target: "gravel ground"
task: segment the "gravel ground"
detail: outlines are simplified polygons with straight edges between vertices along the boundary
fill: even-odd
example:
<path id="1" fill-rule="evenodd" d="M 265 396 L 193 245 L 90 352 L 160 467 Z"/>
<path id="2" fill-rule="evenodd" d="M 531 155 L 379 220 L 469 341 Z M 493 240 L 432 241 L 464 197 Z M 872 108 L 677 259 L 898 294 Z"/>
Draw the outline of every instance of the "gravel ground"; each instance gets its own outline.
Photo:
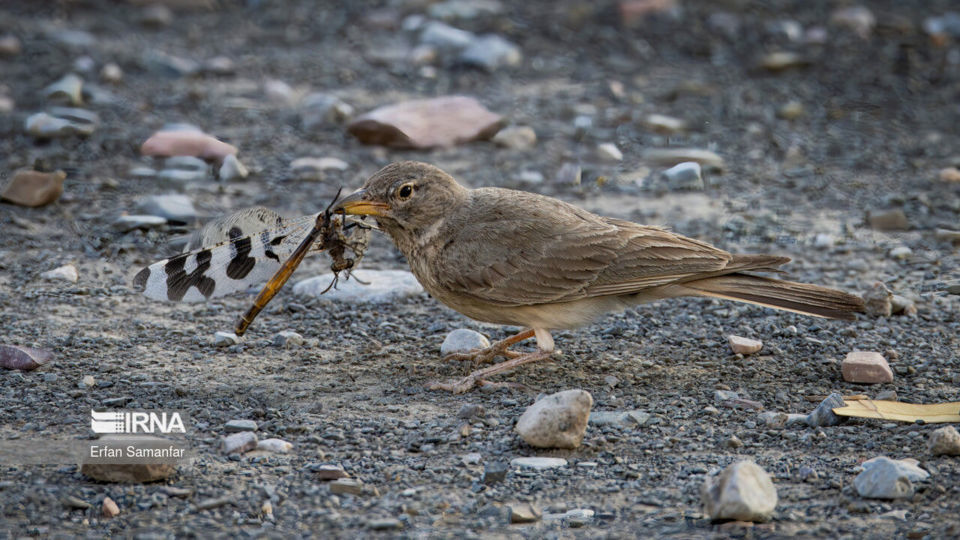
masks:
<path id="1" fill-rule="evenodd" d="M 0 342 L 53 350 L 57 360 L 36 372 L 0 372 L 0 438 L 43 446 L 48 439 L 88 438 L 88 409 L 105 405 L 187 411 L 193 460 L 164 482 L 130 485 L 99 483 L 82 476 L 75 465 L 16 465 L 9 455 L 0 469 L 0 536 L 190 536 L 631 537 L 791 536 L 845 538 L 954 537 L 960 533 L 960 468 L 956 457 L 930 456 L 926 441 L 935 426 L 854 420 L 842 426 L 767 428 L 752 409 L 724 407 L 714 390 L 733 390 L 773 411 L 807 413 L 817 405 L 807 397 L 895 391 L 900 400 L 920 403 L 960 401 L 960 296 L 946 294 L 944 284 L 958 279 L 958 250 L 937 229 L 960 230 L 960 183 L 940 180 L 939 170 L 960 164 L 960 47 L 955 39 L 931 39 L 922 21 L 949 11 L 951 1 L 869 3 L 877 24 L 865 38 L 829 19 L 842 2 L 682 2 L 677 9 L 628 24 L 611 2 L 527 2 L 449 23 L 479 33 L 496 33 L 520 46 L 521 65 L 482 72 L 441 57 L 433 66 L 413 65 L 401 53 L 414 39 L 400 28 L 407 15 L 428 13 L 427 2 L 219 2 L 215 9 L 174 9 L 169 24 L 146 25 L 144 7 L 120 2 L 82 0 L 55 3 L 15 2 L 0 5 L 0 32 L 20 39 L 22 52 L 0 57 L 1 89 L 15 104 L 0 116 L 0 178 L 22 167 L 67 171 L 66 191 L 57 203 L 35 209 L 0 203 Z M 917 315 L 827 321 L 718 301 L 686 299 L 639 307 L 587 328 L 554 334 L 563 357 L 500 377 L 529 387 L 452 395 L 425 390 L 426 383 L 463 376 L 471 366 L 439 362 L 439 345 L 453 328 L 473 328 L 499 340 L 513 330 L 472 322 L 423 295 L 384 305 L 335 303 L 281 293 L 235 347 L 214 348 L 213 332 L 229 329 L 251 300 L 245 295 L 199 305 L 153 303 L 132 291 L 129 280 L 139 268 L 172 252 L 167 242 L 189 227 L 119 233 L 111 225 L 118 215 L 135 212 L 138 196 L 171 192 L 171 187 L 128 171 L 154 162 L 139 156 L 139 143 L 169 122 L 190 122 L 240 148 L 240 160 L 254 171 L 245 182 L 191 182 L 181 187 L 205 218 L 260 204 L 294 217 L 320 211 L 341 185 L 351 189 L 390 160 L 432 161 L 471 186 L 497 185 L 547 193 L 605 214 L 669 227 L 736 252 L 790 255 L 789 278 L 863 293 L 878 281 L 915 303 Z M 539 135 L 533 149 L 510 149 L 483 142 L 434 151 L 397 151 L 362 145 L 335 122 L 304 129 L 298 106 L 268 98 L 262 88 L 267 79 L 285 81 L 295 96 L 318 91 L 338 96 L 359 112 L 409 98 L 465 93 Z M 517 419 L 537 395 L 572 388 L 588 390 L 599 411 L 643 410 L 652 416 L 643 426 L 589 426 L 581 448 L 572 451 L 529 448 L 512 430 Z M 699 489 L 708 475 L 742 458 L 753 459 L 773 476 L 780 501 L 770 523 L 714 524 L 702 511 Z M 34 140 L 23 129 L 25 117 L 48 107 L 42 89 L 71 71 L 103 92 L 92 104 L 102 123 L 92 136 Z M 663 170 L 642 160 L 645 150 L 669 146 L 711 149 L 726 160 L 722 171 L 707 171 L 703 190 L 643 189 L 634 180 Z M 861 499 L 852 485 L 859 463 L 876 455 L 918 459 L 931 476 L 910 498 L 889 501 Z M 219 446 L 226 421 L 255 419 L 259 438 L 282 437 L 296 445 L 290 454 L 222 455 Z M 852 350 L 879 351 L 892 361 L 894 383 L 866 386 L 843 381 L 839 362 Z M 567 458 L 569 466 L 541 471 L 511 468 L 503 482 L 484 483 L 484 466 L 533 455 Z M 221 55 L 233 61 L 233 72 L 176 75 L 156 66 L 157 51 L 201 63 Z M 302 156 L 336 156 L 350 165 L 319 182 L 294 179 L 288 164 Z M 337 464 L 367 487 L 360 495 L 333 494 L 318 472 L 321 464 Z M 589 508 L 595 515 L 510 525 L 509 506 L 530 502 L 548 515 Z M 402 270 L 406 263 L 385 237 L 375 236 L 363 267 Z M 687 131 L 666 135 L 647 129 L 641 119 L 655 113 L 684 119 Z M 868 215 L 898 209 L 909 219 L 906 231 L 871 229 Z M 760 66 L 765 53 L 796 51 L 803 65 L 774 72 Z M 746 357 L 730 354 L 728 333 L 764 340 L 762 353 Z M 40 274 L 70 262 L 80 271 L 77 284 L 40 279 Z M 283 349 L 272 342 L 283 329 L 303 334 L 306 345 Z M 553 181 L 564 163 L 581 166 L 581 184 Z M 599 143 L 616 143 L 624 160 L 606 162 L 595 154 Z M 305 261 L 297 276 L 314 276 L 330 263 L 323 256 Z M 122 68 L 122 83 L 102 82 L 98 72 L 109 62 Z M 108 496 L 119 504 L 119 517 L 101 517 L 101 501 Z M 473 418 L 458 414 L 467 404 L 483 407 Z M 78 43 L 71 29 L 89 32 L 89 43 Z"/>

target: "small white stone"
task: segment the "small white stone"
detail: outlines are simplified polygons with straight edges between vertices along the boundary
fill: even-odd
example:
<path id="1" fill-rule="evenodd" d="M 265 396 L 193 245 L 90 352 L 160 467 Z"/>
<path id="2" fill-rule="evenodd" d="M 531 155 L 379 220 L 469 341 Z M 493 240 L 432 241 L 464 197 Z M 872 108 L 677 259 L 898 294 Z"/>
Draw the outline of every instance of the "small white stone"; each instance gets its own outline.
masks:
<path id="1" fill-rule="evenodd" d="M 167 219 L 163 217 L 151 215 L 126 215 L 118 217 L 114 222 L 112 227 L 119 232 L 128 232 L 137 229 L 150 229 L 160 227 L 167 223 Z"/>
<path id="2" fill-rule="evenodd" d="M 752 461 L 742 461 L 728 466 L 717 477 L 708 477 L 702 486 L 702 499 L 705 511 L 713 520 L 729 519 L 743 521 L 767 521 L 772 515 L 778 501 L 776 489 L 768 473 Z"/>
<path id="3" fill-rule="evenodd" d="M 515 430 L 527 444 L 540 448 L 562 448 L 573 449 L 579 446 L 585 433 L 593 401 L 592 395 L 584 390 L 576 389 L 556 393 L 542 398 L 527 408 L 516 424 Z"/>
<path id="4" fill-rule="evenodd" d="M 145 214 L 163 217 L 167 219 L 187 223 L 191 223 L 197 218 L 197 212 L 192 201 L 188 196 L 181 194 L 165 194 L 161 195 L 152 195 L 144 197 L 137 202 L 137 210 Z"/>
<path id="5" fill-rule="evenodd" d="M 441 345 L 441 354 L 444 355 L 455 353 L 466 353 L 476 349 L 482 349 L 490 346 L 489 340 L 482 334 L 473 330 L 467 329 L 456 329 L 448 334 Z"/>
<path id="6" fill-rule="evenodd" d="M 532 148 L 537 143 L 537 135 L 533 128 L 528 126 L 511 126 L 501 130 L 492 138 L 492 142 L 499 146 L 513 149 L 522 150 Z"/>
<path id="7" fill-rule="evenodd" d="M 79 278 L 78 272 L 75 266 L 71 264 L 68 264 L 42 273 L 41 278 L 48 280 L 55 281 L 59 280 L 66 281 L 73 283 L 77 282 Z"/>
<path id="8" fill-rule="evenodd" d="M 449 25 L 436 21 L 431 21 L 424 25 L 423 29 L 420 35 L 420 43 L 437 47 L 439 49 L 462 49 L 468 46 L 474 41 L 475 37 L 473 33 L 453 27 Z"/>
<path id="9" fill-rule="evenodd" d="M 667 134 L 671 134 L 683 131 L 686 127 L 686 122 L 681 119 L 676 118 L 660 114 L 650 114 L 643 119 L 643 123 L 647 128 L 660 133 Z"/>
<path id="10" fill-rule="evenodd" d="M 302 335 L 293 331 L 282 331 L 274 336 L 273 341 L 274 345 L 287 348 L 298 347 L 303 345 L 305 341 Z"/>
<path id="11" fill-rule="evenodd" d="M 290 105 L 294 100 L 294 90 L 289 84 L 283 81 L 274 79 L 271 79 L 264 82 L 264 94 L 269 101 L 280 105 Z"/>
<path id="12" fill-rule="evenodd" d="M 460 62 L 468 66 L 472 66 L 491 71 L 501 67 L 519 65 L 522 60 L 522 54 L 516 45 L 497 35 L 485 35 L 476 38 L 463 50 L 460 56 Z"/>
<path id="13" fill-rule="evenodd" d="M 122 70 L 116 63 L 108 63 L 101 68 L 100 76 L 104 81 L 115 84 L 120 82 L 124 76 Z"/>
<path id="14" fill-rule="evenodd" d="M 466 465 L 474 465 L 479 464 L 482 460 L 482 455 L 479 453 L 469 453 L 461 456 L 461 461 Z"/>
<path id="15" fill-rule="evenodd" d="M 915 463 L 904 460 L 893 460 L 882 456 L 863 462 L 862 467 L 863 471 L 854 479 L 854 485 L 859 495 L 865 498 L 890 499 L 909 497 L 913 495 L 914 491 L 913 482 L 925 480 L 929 477 L 929 473 L 917 467 Z"/>
<path id="16" fill-rule="evenodd" d="M 690 161 L 680 163 L 666 170 L 662 173 L 669 183 L 671 189 L 681 189 L 702 190 L 704 187 L 701 165 L 697 162 Z"/>
<path id="17" fill-rule="evenodd" d="M 218 347 L 226 347 L 238 344 L 241 339 L 235 333 L 222 331 L 217 331 L 214 335 L 214 345 Z"/>
<path id="18" fill-rule="evenodd" d="M 623 155 L 619 148 L 614 143 L 602 143 L 597 146 L 597 153 L 599 158 L 603 160 L 617 162 L 622 161 Z"/>
<path id="19" fill-rule="evenodd" d="M 249 170 L 232 154 L 228 154 L 223 160 L 223 162 L 218 172 L 220 180 L 227 181 L 246 178 L 249 174 Z"/>
<path id="20" fill-rule="evenodd" d="M 568 463 L 566 459 L 561 458 L 539 457 L 522 457 L 511 460 L 511 465 L 515 467 L 536 469 L 540 470 L 567 466 Z"/>
<path id="21" fill-rule="evenodd" d="M 761 341 L 734 335 L 728 335 L 728 341 L 732 351 L 736 354 L 742 354 L 746 355 L 753 354 L 760 351 L 764 345 Z"/>
<path id="22" fill-rule="evenodd" d="M 333 278 L 332 274 L 326 274 L 300 281 L 294 285 L 293 292 L 298 295 L 327 298 L 332 301 L 347 302 L 388 303 L 404 298 L 421 294 L 424 290 L 411 272 L 399 270 L 363 270 L 353 273 L 358 279 L 353 279 L 345 280 L 341 278 L 336 288 L 332 288 L 321 296 L 321 292 L 327 288 Z M 370 284 L 364 286 L 359 283 L 359 279 Z"/>
<path id="23" fill-rule="evenodd" d="M 820 233 L 815 236 L 813 243 L 814 247 L 821 249 L 827 249 L 832 248 L 835 244 L 835 240 L 832 235 L 824 233 Z"/>
<path id="24" fill-rule="evenodd" d="M 912 249 L 906 246 L 900 246 L 890 250 L 889 255 L 892 258 L 898 260 L 903 260 L 908 258 L 913 255 Z"/>
<path id="25" fill-rule="evenodd" d="M 544 179 L 544 175 L 540 172 L 535 170 L 522 170 L 518 175 L 517 179 L 522 182 L 533 184 L 538 184 L 543 183 Z"/>
<path id="26" fill-rule="evenodd" d="M 285 454 L 291 452 L 294 445 L 291 443 L 282 439 L 274 438 L 259 440 L 256 446 L 256 450 Z"/>
<path id="27" fill-rule="evenodd" d="M 224 454 L 243 453 L 255 449 L 258 443 L 257 437 L 253 432 L 247 431 L 243 431 L 221 438 L 221 450 Z"/>
<path id="28" fill-rule="evenodd" d="M 960 433 L 952 426 L 947 426 L 936 429 L 931 433 L 930 438 L 929 450 L 934 455 L 960 455 Z"/>
<path id="29" fill-rule="evenodd" d="M 91 388 L 97 385 L 94 377 L 90 375 L 85 375 L 81 380 L 81 386 L 87 388 Z"/>

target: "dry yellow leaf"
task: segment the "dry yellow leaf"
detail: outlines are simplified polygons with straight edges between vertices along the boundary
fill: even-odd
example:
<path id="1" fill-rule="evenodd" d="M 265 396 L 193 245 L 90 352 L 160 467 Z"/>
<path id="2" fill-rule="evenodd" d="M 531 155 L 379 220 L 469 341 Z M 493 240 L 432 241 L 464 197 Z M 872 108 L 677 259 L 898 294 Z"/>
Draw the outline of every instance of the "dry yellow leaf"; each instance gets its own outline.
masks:
<path id="1" fill-rule="evenodd" d="M 921 420 L 927 423 L 960 422 L 960 402 L 956 402 L 932 404 L 916 404 L 893 401 L 878 401 L 866 399 L 868 400 L 845 401 L 846 406 L 832 409 L 834 413 L 841 416 L 872 418 L 910 422 Z"/>

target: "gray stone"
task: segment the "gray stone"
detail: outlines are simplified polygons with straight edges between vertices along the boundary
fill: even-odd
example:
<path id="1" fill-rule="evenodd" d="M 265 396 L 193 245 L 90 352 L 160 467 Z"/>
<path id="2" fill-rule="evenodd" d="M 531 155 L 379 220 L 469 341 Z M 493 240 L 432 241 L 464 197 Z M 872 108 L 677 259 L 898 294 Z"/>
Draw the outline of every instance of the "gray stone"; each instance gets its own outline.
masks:
<path id="1" fill-rule="evenodd" d="M 705 512 L 712 520 L 766 521 L 772 516 L 778 500 L 777 493 L 769 474 L 752 461 L 741 461 L 728 466 L 717 477 L 708 477 L 702 486 L 702 500 Z"/>
<path id="2" fill-rule="evenodd" d="M 832 409 L 846 406 L 840 393 L 832 393 L 818 405 L 815 410 L 807 416 L 807 424 L 812 427 L 829 426 L 834 426 L 846 422 L 847 418 L 836 415 Z"/>
<path id="3" fill-rule="evenodd" d="M 592 395 L 583 390 L 575 389 L 556 393 L 542 398 L 527 408 L 516 424 L 516 430 L 523 440 L 532 446 L 540 448 L 578 448 L 585 433 L 593 401 Z"/>
<path id="4" fill-rule="evenodd" d="M 42 273 L 40 278 L 53 281 L 65 281 L 73 283 L 77 282 L 79 278 L 78 272 L 75 266 L 71 264 L 68 264 Z"/>
<path id="5" fill-rule="evenodd" d="M 256 435 L 249 431 L 243 431 L 232 434 L 221 439 L 221 450 L 224 454 L 243 453 L 247 452 L 256 448 L 258 443 L 258 439 Z"/>
<path id="6" fill-rule="evenodd" d="M 601 160 L 613 162 L 618 162 L 623 160 L 623 154 L 619 148 L 613 143 L 601 143 L 596 147 L 597 155 Z"/>
<path id="7" fill-rule="evenodd" d="M 48 112 L 42 112 L 31 115 L 25 120 L 24 127 L 29 135 L 39 138 L 56 138 L 76 135 L 85 136 L 91 135 L 99 125 L 99 117 L 94 113 L 80 109 L 56 108 Z"/>
<path id="8" fill-rule="evenodd" d="M 502 482 L 506 477 L 509 467 L 507 463 L 497 461 L 485 463 L 482 482 L 487 485 Z"/>
<path id="9" fill-rule="evenodd" d="M 441 345 L 441 354 L 446 355 L 454 353 L 466 353 L 476 349 L 482 349 L 490 346 L 489 340 L 482 334 L 473 330 L 460 328 L 453 331 L 448 334 Z"/>
<path id="10" fill-rule="evenodd" d="M 424 290 L 411 272 L 399 270 L 362 270 L 354 273 L 357 278 L 348 280 L 340 279 L 338 285 L 321 296 L 335 302 L 387 303 L 421 294 Z M 328 287 L 333 277 L 331 273 L 300 281 L 294 285 L 293 292 L 298 295 L 320 297 L 322 292 Z M 368 283 L 370 285 L 363 285 L 359 283 L 358 279 Z"/>
<path id="11" fill-rule="evenodd" d="M 330 493 L 339 494 L 362 495 L 364 492 L 364 486 L 361 480 L 346 478 L 340 478 L 329 483 Z"/>
<path id="12" fill-rule="evenodd" d="M 457 50 L 466 48 L 477 38 L 470 32 L 456 28 L 441 22 L 436 21 L 432 21 L 423 26 L 420 36 L 420 44 L 431 45 L 441 50 Z"/>
<path id="13" fill-rule="evenodd" d="M 224 158 L 222 163 L 218 171 L 219 180 L 226 181 L 238 180 L 246 178 L 249 174 L 249 170 L 232 154 L 227 154 Z"/>
<path id="14" fill-rule="evenodd" d="M 157 178 L 169 186 L 181 186 L 188 183 L 195 182 L 201 182 L 207 180 L 208 176 L 207 170 L 198 171 L 194 170 L 174 169 L 164 169 L 157 174 Z"/>
<path id="15" fill-rule="evenodd" d="M 112 225 L 114 229 L 119 232 L 128 232 L 137 229 L 151 229 L 161 227 L 167 224 L 167 219 L 159 216 L 149 215 L 124 215 L 117 218 Z"/>
<path id="16" fill-rule="evenodd" d="M 536 469 L 539 470 L 548 469 L 567 466 L 568 463 L 566 459 L 561 458 L 539 457 L 521 457 L 511 460 L 511 465 L 515 467 Z"/>
<path id="17" fill-rule="evenodd" d="M 224 430 L 229 433 L 233 433 L 247 431 L 255 431 L 259 428 L 255 421 L 246 419 L 235 419 L 227 422 L 224 426 Z"/>
<path id="18" fill-rule="evenodd" d="M 925 480 L 929 477 L 929 473 L 919 468 L 913 463 L 903 460 L 894 460 L 881 456 L 864 462 L 862 466 L 863 471 L 854 479 L 854 485 L 859 495 L 864 498 L 893 499 L 911 497 L 914 492 L 913 482 Z"/>
<path id="19" fill-rule="evenodd" d="M 953 456 L 960 455 L 960 433 L 952 426 L 945 426 L 935 430 L 930 434 L 929 451 L 934 455 L 949 455 Z"/>
<path id="20" fill-rule="evenodd" d="M 163 195 L 153 195 L 147 196 L 139 200 L 137 204 L 137 210 L 142 213 L 156 216 L 160 216 L 168 220 L 186 223 L 193 223 L 196 219 L 197 213 L 192 201 L 188 196 L 180 194 L 165 194 Z"/>
<path id="21" fill-rule="evenodd" d="M 522 54 L 516 45 L 497 35 L 485 35 L 472 40 L 461 53 L 459 59 L 462 64 L 473 67 L 477 67 L 489 71 L 493 71 L 499 68 L 519 65 L 522 59 Z"/>
<path id="22" fill-rule="evenodd" d="M 718 390 L 720 389 L 714 391 L 714 399 L 716 402 L 720 402 L 739 399 L 740 397 L 738 393 L 733 391 L 727 390 Z"/>
<path id="23" fill-rule="evenodd" d="M 873 317 L 888 317 L 892 315 L 893 311 L 893 307 L 892 303 L 893 295 L 883 282 L 876 282 L 863 295 L 866 314 Z"/>
<path id="24" fill-rule="evenodd" d="M 588 424 L 596 426 L 601 426 L 610 425 L 622 427 L 643 426 L 650 420 L 651 416 L 649 413 L 639 410 L 632 410 L 630 411 L 594 411 L 590 413 Z"/>
<path id="25" fill-rule="evenodd" d="M 214 335 L 214 346 L 219 347 L 226 347 L 238 344 L 240 342 L 240 338 L 235 333 L 222 331 L 217 331 Z"/>
<path id="26" fill-rule="evenodd" d="M 290 331 L 281 331 L 274 336 L 273 340 L 273 344 L 277 346 L 288 348 L 298 347 L 303 345 L 305 341 L 302 335 L 296 332 Z"/>
<path id="27" fill-rule="evenodd" d="M 482 460 L 482 454 L 478 453 L 469 453 L 461 456 L 461 461 L 466 465 L 475 465 L 479 464 Z"/>
<path id="28" fill-rule="evenodd" d="M 503 5 L 497 0 L 446 0 L 438 3 L 431 4 L 427 10 L 430 17 L 441 19 L 472 19 L 482 15 L 495 15 L 503 12 Z"/>
<path id="29" fill-rule="evenodd" d="M 399 530 L 403 528 L 403 524 L 400 520 L 393 518 L 384 518 L 382 519 L 375 519 L 367 522 L 367 527 L 373 530 L 384 531 Z"/>
<path id="30" fill-rule="evenodd" d="M 531 148 L 536 145 L 537 138 L 536 133 L 533 128 L 526 126 L 509 126 L 499 131 L 491 140 L 499 146 L 513 149 L 522 150 Z"/>
<path id="31" fill-rule="evenodd" d="M 704 183 L 702 177 L 700 164 L 695 162 L 682 162 L 669 169 L 665 170 L 662 174 L 670 190 L 700 190 L 704 189 Z"/>
<path id="32" fill-rule="evenodd" d="M 758 418 L 765 427 L 772 428 L 782 428 L 788 423 L 788 415 L 782 412 L 766 411 L 759 414 Z M 805 419 L 807 415 L 803 415 Z"/>
<path id="33" fill-rule="evenodd" d="M 305 130 L 310 130 L 327 125 L 335 125 L 347 122 L 354 114 L 354 108 L 336 96 L 322 93 L 313 93 L 306 96 L 301 103 L 300 117 L 302 126 Z"/>

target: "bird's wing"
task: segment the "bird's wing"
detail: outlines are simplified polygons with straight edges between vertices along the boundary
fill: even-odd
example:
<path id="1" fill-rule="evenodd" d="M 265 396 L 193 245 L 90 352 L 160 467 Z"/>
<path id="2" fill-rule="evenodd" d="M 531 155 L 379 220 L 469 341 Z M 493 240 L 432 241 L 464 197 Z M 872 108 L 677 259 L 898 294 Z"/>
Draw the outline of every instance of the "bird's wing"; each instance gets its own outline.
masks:
<path id="1" fill-rule="evenodd" d="M 472 222 L 456 224 L 458 231 L 440 254 L 437 267 L 439 285 L 447 290 L 484 302 L 506 307 L 569 301 L 596 296 L 628 294 L 688 278 L 694 274 L 715 272 L 723 269 L 731 258 L 728 253 L 703 243 L 656 228 L 600 217 L 558 200 L 522 192 L 511 192 L 508 197 L 498 190 L 489 189 L 483 198 L 484 207 L 474 209 Z"/>

